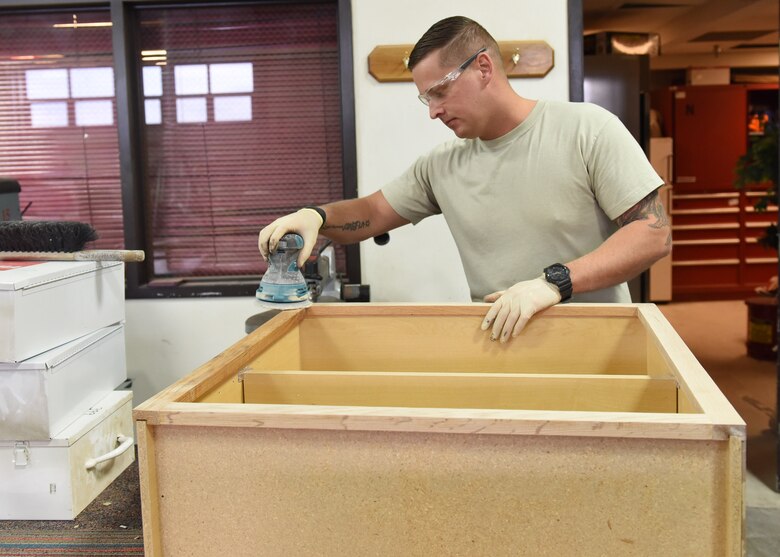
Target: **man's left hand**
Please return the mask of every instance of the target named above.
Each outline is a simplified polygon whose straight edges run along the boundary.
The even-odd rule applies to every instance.
[[[499,340],[503,343],[509,341],[509,335],[517,337],[534,314],[560,302],[561,296],[556,286],[546,281],[543,276],[535,279],[519,282],[506,290],[493,293],[484,297],[484,302],[494,302],[480,327],[484,331],[492,326],[491,340]]]

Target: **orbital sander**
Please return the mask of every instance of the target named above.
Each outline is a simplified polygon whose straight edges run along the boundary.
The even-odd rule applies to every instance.
[[[298,252],[303,248],[304,242],[300,235],[293,233],[287,233],[279,241],[275,252],[269,255],[269,266],[262,278],[259,287],[256,292],[256,297],[264,307],[271,309],[291,309],[309,307],[312,303],[308,287],[305,279],[297,263]]]

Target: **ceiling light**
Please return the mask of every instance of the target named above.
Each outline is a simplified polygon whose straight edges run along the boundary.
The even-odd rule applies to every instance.
[[[113,22],[95,22],[83,23],[73,22],[75,23],[63,24],[54,24],[53,28],[86,28],[107,27],[111,27]]]
[[[111,21],[104,22],[95,22],[79,23],[77,14],[72,14],[72,23],[53,24],[53,28],[86,28],[109,27],[113,26]]]

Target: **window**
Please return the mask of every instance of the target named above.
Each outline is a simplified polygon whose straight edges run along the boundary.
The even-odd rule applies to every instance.
[[[0,23],[0,137],[0,175],[16,178],[21,184],[20,202],[26,219],[71,220],[90,222],[101,236],[94,247],[120,249],[124,246],[114,83],[111,27],[104,26],[80,26],[110,21],[109,10],[93,10],[21,14],[4,14]]]
[[[147,262],[128,266],[128,297],[252,294],[265,267],[257,249],[257,233],[265,224],[306,204],[321,204],[356,195],[349,1],[341,0],[273,2],[181,3],[114,2],[111,7],[72,8],[60,0],[52,0],[49,7],[0,12],[0,174],[18,179],[23,187],[20,199],[27,218],[89,221],[101,237],[92,248],[145,248]],[[360,281],[357,246],[337,249],[337,270]]]
[[[136,16],[143,81],[144,108],[150,108],[143,131],[146,167],[144,176],[145,218],[152,264],[150,284],[163,284],[170,280],[215,281],[248,275],[258,277],[266,269],[257,249],[257,235],[261,227],[277,217],[308,204],[324,203],[343,198],[341,105],[336,3],[296,3],[187,7],[138,7]],[[343,249],[338,259],[339,271],[345,270]]]

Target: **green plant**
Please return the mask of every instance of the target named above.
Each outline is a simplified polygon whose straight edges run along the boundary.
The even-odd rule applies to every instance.
[[[769,205],[777,204],[778,166],[778,122],[768,122],[765,127],[763,135],[753,138],[746,154],[739,158],[735,170],[736,178],[734,184],[736,188],[741,189],[751,186],[766,185],[765,193],[753,203],[756,211],[766,211]],[[765,229],[763,238],[758,239],[760,243],[778,250],[778,229],[775,223]]]

